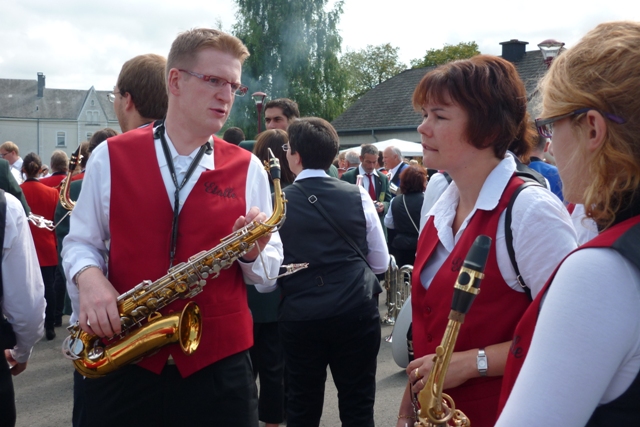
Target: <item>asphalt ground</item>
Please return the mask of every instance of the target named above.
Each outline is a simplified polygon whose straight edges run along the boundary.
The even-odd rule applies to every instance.
[[[73,365],[61,355],[61,344],[67,333],[66,328],[56,328],[56,337],[53,341],[42,340],[36,344],[26,370],[18,376],[13,378],[16,397],[17,419],[17,427],[58,427],[71,426],[71,418],[73,403]],[[391,333],[392,326],[382,325],[382,340],[378,358],[377,383],[375,410],[375,426],[396,426],[398,408],[406,383],[406,375],[403,369],[397,366],[392,357],[391,344],[383,339]],[[337,427],[341,425],[338,410],[337,392],[329,370],[326,386],[324,408],[320,427]],[[381,317],[387,312],[384,303],[386,297],[384,293],[380,295],[380,309]],[[64,316],[63,324],[68,323],[68,316]]]

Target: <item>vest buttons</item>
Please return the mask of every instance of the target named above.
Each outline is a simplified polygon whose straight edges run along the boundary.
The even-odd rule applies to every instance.
[[[431,307],[427,306],[425,309],[425,311],[427,314],[431,314],[432,310]]]
[[[428,342],[432,342],[433,338],[431,334],[427,334],[427,340]]]

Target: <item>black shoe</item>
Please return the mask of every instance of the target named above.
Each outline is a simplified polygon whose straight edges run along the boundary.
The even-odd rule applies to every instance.
[[[57,336],[53,327],[47,327],[45,328],[46,332],[46,336],[47,340],[51,341],[52,340]]]
[[[55,327],[61,327],[62,325],[62,319],[57,319],[54,324]]]

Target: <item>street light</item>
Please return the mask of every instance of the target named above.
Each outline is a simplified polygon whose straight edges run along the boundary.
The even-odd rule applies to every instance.
[[[256,92],[252,94],[252,97],[256,105],[256,107],[258,114],[258,135],[261,131],[261,118],[265,97],[266,99],[266,94],[262,92]]]
[[[558,41],[554,39],[547,39],[540,43],[538,46],[542,53],[544,62],[547,66],[549,68],[554,59],[557,57],[565,43]]]

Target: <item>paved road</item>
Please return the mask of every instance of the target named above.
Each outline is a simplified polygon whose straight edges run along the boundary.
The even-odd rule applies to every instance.
[[[62,427],[71,425],[72,397],[72,376],[73,368],[70,362],[63,358],[60,351],[62,341],[67,334],[65,328],[56,328],[57,336],[52,342],[45,339],[36,344],[26,371],[14,378],[18,414],[17,427]],[[376,426],[383,427],[395,426],[398,408],[406,383],[406,373],[393,362],[390,344],[383,339],[378,357],[377,388],[375,415]],[[337,399],[337,392],[329,373],[326,389],[324,411],[320,427],[340,427]],[[389,335],[392,327],[383,325],[382,330],[383,338]],[[386,297],[382,294],[380,299],[381,303],[381,314],[387,313],[382,304]]]

